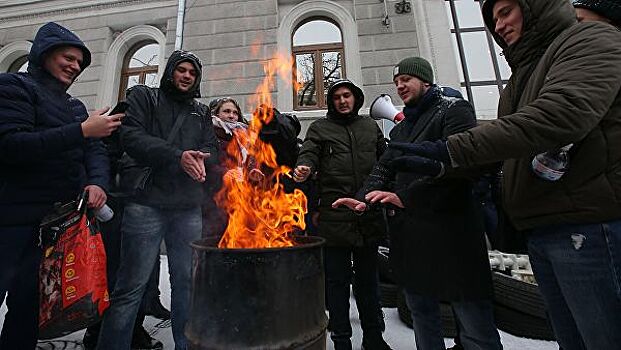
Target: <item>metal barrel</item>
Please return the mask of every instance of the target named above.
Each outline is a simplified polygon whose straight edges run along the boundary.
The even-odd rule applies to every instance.
[[[264,350],[285,349],[324,350],[326,346],[326,333],[327,319],[325,311],[324,274],[322,252],[323,239],[318,237],[302,236],[296,238],[297,243],[294,247],[257,249],[217,249],[217,239],[209,238],[192,243],[195,256],[193,270],[193,283],[190,312],[185,331],[191,350],[242,349],[260,349]]]

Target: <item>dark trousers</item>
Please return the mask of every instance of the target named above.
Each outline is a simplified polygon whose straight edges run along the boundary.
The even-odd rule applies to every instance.
[[[529,255],[533,270],[549,314],[551,323],[559,345],[566,350],[603,349],[618,349],[621,345],[621,220],[592,224],[559,225],[535,229],[528,237]]]
[[[121,226],[123,218],[124,208],[124,203],[123,199],[110,196],[107,203],[115,213],[113,219],[105,223],[101,223],[100,225],[106,253],[107,271],[107,279],[109,291],[111,295],[116,282],[117,272],[120,264],[121,238]],[[145,319],[144,310],[148,303],[159,301],[160,292],[159,287],[160,259],[158,255],[152,272],[142,301],[141,308],[136,319],[135,327],[140,327]],[[87,331],[96,339],[101,326],[101,321],[88,327]]]
[[[351,342],[352,330],[349,317],[350,284],[353,284],[353,289],[364,338],[381,338],[381,329],[377,253],[377,245],[358,247],[326,247],[324,251],[324,260],[326,275],[326,302],[329,315],[329,330],[336,349],[351,349]]]
[[[38,337],[38,315],[39,307],[38,276],[39,266],[42,254],[41,250],[38,246],[38,239],[37,226],[15,226],[11,227],[0,227],[0,306],[6,297],[8,311],[5,317],[0,338],[0,349],[35,349]]]

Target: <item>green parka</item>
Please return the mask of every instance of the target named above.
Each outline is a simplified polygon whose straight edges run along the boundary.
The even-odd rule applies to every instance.
[[[317,172],[319,197],[319,234],[326,239],[328,246],[360,246],[377,242],[386,235],[386,225],[380,211],[369,212],[359,216],[346,207],[332,208],[331,205],[336,199],[344,197],[354,197],[368,176],[377,160],[386,148],[385,139],[376,122],[369,117],[357,115],[363,103],[364,97],[361,90],[348,80],[332,85],[327,95],[329,107],[326,117],[315,121],[310,125],[298,158],[297,165],[305,165],[311,167],[312,172]],[[339,115],[332,104],[332,96],[337,87],[348,86],[355,96],[355,107],[350,115]]]
[[[460,167],[468,167],[504,160],[503,173],[503,204],[511,220],[518,230],[556,224],[601,222],[621,218],[621,32],[613,26],[600,23],[576,23],[574,10],[568,0],[518,0],[524,17],[522,38],[509,47],[500,36],[493,34],[496,41],[504,50],[504,55],[512,70],[512,77],[501,95],[498,110],[498,119],[448,138],[448,148],[454,162]],[[575,143],[570,155],[569,171],[558,181],[550,182],[539,178],[531,170],[531,159],[538,153],[559,148],[570,143]],[[494,32],[492,10],[495,0],[486,0],[483,6],[483,16],[489,31]]]

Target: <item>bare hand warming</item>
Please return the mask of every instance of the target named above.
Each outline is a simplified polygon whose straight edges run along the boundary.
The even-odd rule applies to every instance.
[[[353,198],[340,198],[338,199],[332,203],[332,208],[336,208],[342,205],[347,207],[352,210],[357,212],[361,212],[366,211],[367,207],[366,203],[360,201]]]
[[[109,136],[113,132],[121,125],[121,121],[125,114],[121,113],[108,116],[104,114],[107,113],[110,108],[106,107],[94,111],[90,113],[88,118],[85,121],[81,123],[82,133],[85,138],[100,138]]]
[[[201,183],[205,181],[206,177],[206,171],[204,161],[211,156],[210,154],[192,150],[188,150],[183,152],[181,157],[180,164],[183,170],[193,179]]]
[[[405,208],[399,197],[395,193],[383,191],[370,191],[364,198],[371,203],[379,202],[383,204],[392,204],[400,208]]]

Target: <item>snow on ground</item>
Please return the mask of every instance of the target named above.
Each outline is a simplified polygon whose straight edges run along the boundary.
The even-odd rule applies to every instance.
[[[398,350],[415,349],[413,331],[400,321],[396,308],[384,308],[386,327],[384,338],[393,349]],[[535,340],[517,337],[500,331],[501,339],[505,350],[558,350],[557,342]],[[145,327],[151,335],[164,343],[164,349],[174,349],[174,345],[169,321],[161,321],[148,316],[145,322]],[[54,350],[58,349],[73,350],[82,349],[81,342],[84,331],[79,331],[59,339],[40,343],[38,348],[42,350]],[[166,256],[162,256],[162,261],[160,284],[160,289],[162,293],[162,302],[165,307],[170,308],[170,285],[168,279],[168,269]],[[360,349],[362,335],[354,300],[352,295],[351,302],[350,317],[353,330],[352,342],[355,349]],[[0,328],[3,323],[7,305],[3,305],[0,309]],[[334,350],[328,336],[327,343],[327,350]],[[453,345],[453,341],[449,339],[444,339],[447,346]]]

